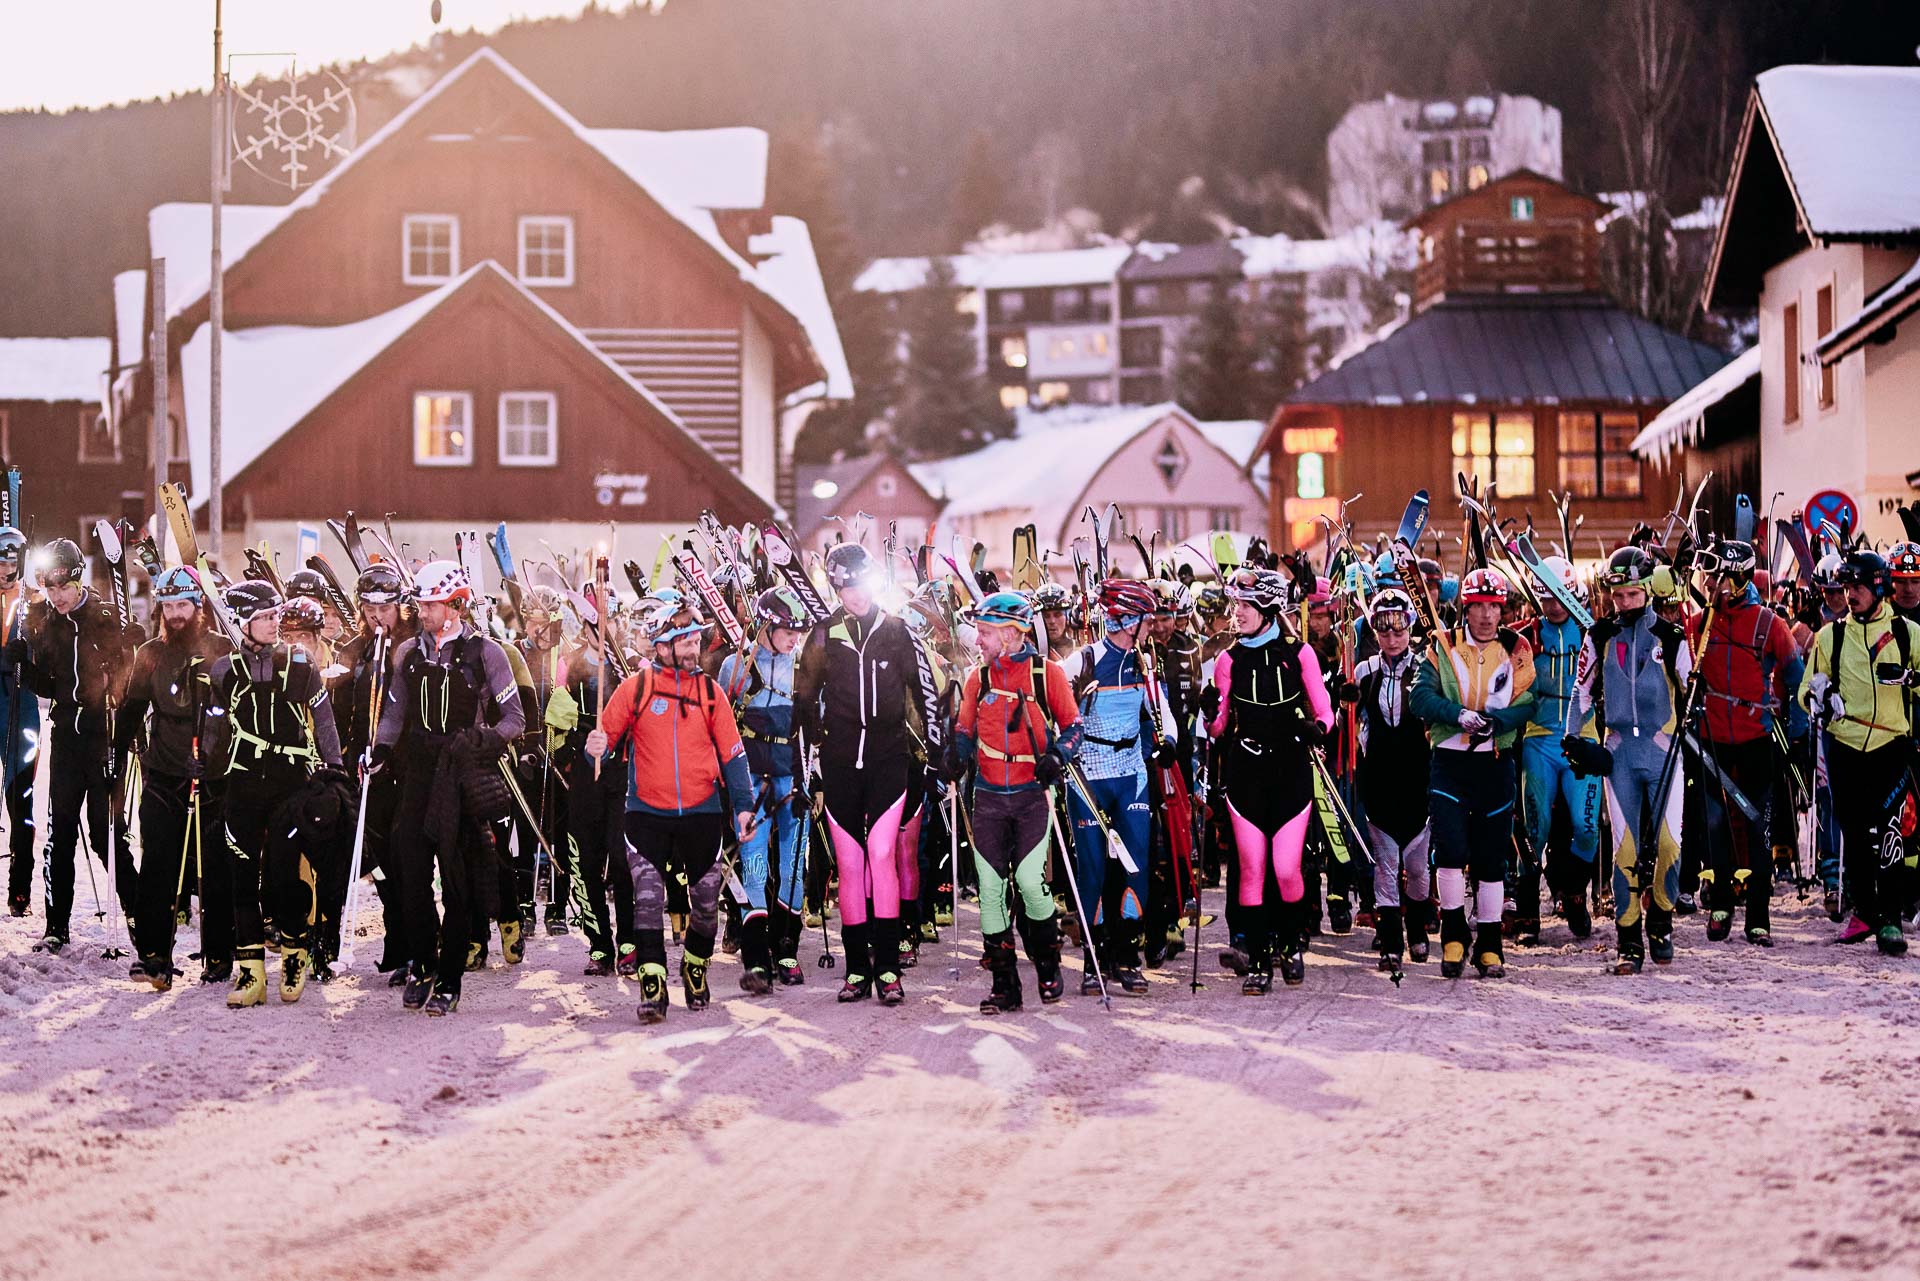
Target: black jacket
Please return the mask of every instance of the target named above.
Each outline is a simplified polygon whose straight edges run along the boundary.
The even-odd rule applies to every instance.
[[[44,597],[30,604],[25,625],[29,659],[20,672],[27,689],[52,701],[52,723],[57,730],[102,737],[106,732],[108,699],[117,705],[122,699],[136,646],[146,639],[144,631],[135,624],[122,625],[114,608],[89,590],[71,613],[62,616]]]
[[[213,702],[209,670],[212,660],[230,652],[226,638],[198,629],[182,644],[163,634],[141,645],[134,655],[133,668],[116,723],[116,748],[124,751],[143,735],[142,766],[151,774],[185,777],[195,738],[203,735],[205,714]],[[207,759],[202,743],[202,761]]]

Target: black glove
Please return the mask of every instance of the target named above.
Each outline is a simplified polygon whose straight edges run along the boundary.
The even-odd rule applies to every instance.
[[[485,726],[476,726],[463,731],[458,737],[456,749],[469,756],[485,759],[499,756],[506,746],[507,740],[496,728]]]
[[[29,660],[30,652],[27,640],[21,636],[8,641],[5,646],[4,653],[7,662],[16,667],[26,664]]]
[[[810,794],[798,786],[791,790],[787,800],[794,815],[804,817],[810,811]]]
[[[1178,756],[1176,745],[1168,743],[1162,743],[1155,751],[1152,758],[1153,764],[1161,768],[1170,768],[1177,762]]]
[[[196,781],[205,778],[205,764],[204,759],[196,753],[189,756],[183,767],[183,774],[187,779]]]
[[[1581,737],[1567,736],[1562,739],[1563,751],[1575,776],[1579,778],[1604,777],[1611,775],[1613,759],[1610,751],[1597,742]]]
[[[1034,779],[1044,786],[1053,786],[1064,777],[1066,770],[1066,762],[1057,751],[1050,749],[1039,757],[1034,766]]]
[[[1331,731],[1328,726],[1324,725],[1316,718],[1310,718],[1303,725],[1303,738],[1309,745],[1320,746],[1325,744],[1331,736]]]
[[[1905,665],[1895,662],[1882,662],[1876,665],[1875,672],[1876,683],[1885,686],[1907,686],[1913,683],[1913,674],[1911,669]]]
[[[370,766],[372,770],[377,771],[391,764],[393,757],[393,749],[391,745],[382,743],[375,745],[372,749],[370,757]]]
[[[1360,700],[1361,694],[1360,687],[1353,681],[1342,679],[1336,682],[1334,689],[1335,698],[1340,702],[1348,704],[1357,704]]]
[[[1211,722],[1217,714],[1220,706],[1221,698],[1219,687],[1209,682],[1202,690],[1199,697],[1199,707],[1204,720]]]
[[[967,770],[967,762],[958,748],[956,742],[950,739],[940,758],[938,765],[938,775],[942,781],[950,785],[957,783],[964,778]]]

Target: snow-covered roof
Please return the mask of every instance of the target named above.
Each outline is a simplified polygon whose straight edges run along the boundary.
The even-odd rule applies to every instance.
[[[1072,506],[1117,451],[1151,427],[1173,416],[1205,434],[1205,427],[1175,402],[1166,402],[1144,407],[1114,408],[1070,406],[1044,412],[1023,412],[1017,417],[1015,434],[965,455],[911,465],[910,470],[926,491],[945,502],[941,519],[1000,511],[1026,511],[1045,539],[1064,527]],[[1242,425],[1227,424],[1229,436]]]
[[[1394,265],[1410,268],[1413,264],[1415,238],[1394,223],[1383,222],[1359,226],[1335,238],[1300,241],[1283,235],[1238,237],[1232,242],[1243,256],[1245,276],[1252,279],[1287,273],[1313,273],[1345,268],[1364,269]]]
[[[1830,366],[1869,342],[1889,327],[1900,323],[1920,309],[1920,259],[1901,276],[1874,294],[1857,314],[1816,344],[1815,355],[1822,366]]]
[[[145,306],[147,287],[147,273],[141,269],[118,272],[113,278],[113,289],[117,360],[123,367],[139,363],[144,353]]]
[[[756,266],[761,285],[794,316],[799,319],[826,374],[825,396],[834,400],[852,399],[854,392],[850,371],[807,225],[797,218],[782,215],[773,217],[769,233],[750,237],[749,248],[756,255],[768,255]],[[795,395],[796,400],[812,399],[809,389]]]
[[[449,283],[378,316],[338,326],[265,326],[226,332],[223,343],[223,472],[229,483],[369,363],[482,274],[498,278],[578,342],[581,349],[627,384],[667,421],[686,434],[686,428],[672,410],[606,356],[557,311],[490,260],[472,266]],[[181,352],[194,505],[208,497],[210,474],[207,424],[211,400],[208,373],[210,326],[202,323]],[[707,452],[689,432],[694,447]]]
[[[1700,438],[1707,410],[1760,374],[1762,350],[1756,345],[1726,364],[1677,398],[1643,427],[1632,442],[1631,449],[1644,459],[1663,459],[1672,452]]]
[[[149,255],[166,260],[166,300],[169,319],[207,294],[211,276],[211,205],[202,203],[170,202],[153,207],[148,214]],[[291,207],[223,204],[222,251],[224,264],[230,268],[285,219]]]
[[[1022,253],[983,253],[948,255],[957,286],[965,288],[1005,289],[1110,284],[1133,251],[1130,245],[1116,244],[1089,248]],[[927,256],[875,259],[855,281],[856,291],[894,293],[917,289],[925,284],[931,261]]]
[[[583,136],[640,185],[659,197],[693,207],[717,210],[755,210],[764,206],[769,140],[764,130],[747,126],[697,130],[661,131],[622,129],[586,129]]]
[[[1818,238],[1920,233],[1920,67],[1787,65],[1762,72],[1755,81],[1761,108],[1810,233]]]
[[[105,338],[0,338],[0,401],[62,402],[68,401],[101,402],[111,355],[111,342]]]
[[[1264,491],[1267,487],[1270,470],[1269,454],[1255,452],[1265,432],[1266,424],[1262,419],[1244,420],[1196,421],[1195,425],[1207,439],[1231,457],[1244,473],[1252,463],[1251,477]]]

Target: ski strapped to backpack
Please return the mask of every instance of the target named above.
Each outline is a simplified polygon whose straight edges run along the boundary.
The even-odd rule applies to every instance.
[[[705,566],[694,553],[690,540],[672,558],[676,572],[690,590],[699,598],[720,627],[732,648],[738,651],[744,648],[746,638],[744,629],[709,574]]]
[[[832,612],[823,601],[798,559],[791,544],[778,527],[770,521],[761,527],[762,541],[769,562],[778,576],[798,597],[810,620],[816,624],[825,621]]]

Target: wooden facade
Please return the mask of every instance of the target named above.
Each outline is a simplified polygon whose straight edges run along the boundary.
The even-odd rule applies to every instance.
[[[1405,224],[1419,237],[1414,299],[1417,307],[1460,293],[1602,292],[1601,243],[1597,220],[1609,207],[1544,176],[1522,170],[1424,211]]]
[[[32,523],[32,540],[38,545],[61,537],[72,538],[91,553],[93,524],[99,518],[126,518],[136,523],[144,520],[150,505],[151,474],[147,441],[138,430],[124,433],[117,443],[98,429],[102,409],[98,401],[0,400],[0,464],[20,468],[22,475],[22,508]]]

